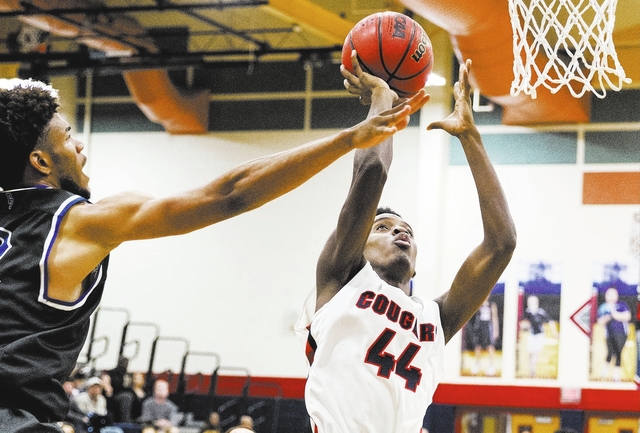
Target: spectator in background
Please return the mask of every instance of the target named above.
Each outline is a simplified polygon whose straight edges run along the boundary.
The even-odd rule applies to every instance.
[[[252,430],[254,426],[254,422],[252,417],[248,415],[241,415],[238,427],[242,428],[246,428]]]
[[[114,397],[117,403],[117,413],[118,417],[115,422],[126,423],[134,423],[142,414],[142,403],[147,396],[147,395],[144,389],[145,381],[145,374],[140,372],[134,372],[131,376],[131,382],[130,386],[124,388]]]
[[[86,391],[80,393],[75,399],[75,401],[80,411],[88,417],[89,414],[94,414],[102,416],[107,416],[107,403],[106,399],[102,393],[103,391],[103,384],[101,379],[97,377],[91,377],[86,383],[87,387]]]
[[[79,408],[75,399],[77,395],[79,395],[78,391],[75,387],[74,379],[68,378],[63,384],[63,388],[69,398],[70,402],[69,410],[63,422],[61,422],[61,426],[65,424],[69,425],[73,428],[75,432],[82,432],[86,430],[86,420],[85,415]]]
[[[58,424],[60,428],[63,433],[76,433],[76,430],[72,424],[65,421],[61,421],[63,422],[59,422]]]
[[[118,409],[114,397],[114,389],[112,385],[112,379],[110,374],[108,371],[104,371],[99,375],[102,382],[103,387],[102,394],[105,397],[107,406],[107,413],[112,417],[117,416]]]
[[[118,394],[125,389],[125,378],[128,376],[127,371],[128,371],[129,359],[121,355],[118,360],[116,367],[108,372],[111,378],[111,383],[113,390],[114,396]]]
[[[207,423],[200,431],[200,433],[221,433],[220,420],[220,416],[218,412],[214,411],[209,414],[209,419],[208,417]]]
[[[86,387],[87,375],[81,369],[77,369],[74,373],[73,371],[72,378],[74,383],[75,391],[76,396],[81,392],[85,391]]]
[[[229,429],[224,433],[245,433],[256,432],[253,428],[254,423],[252,417],[248,415],[242,415],[238,425]]]
[[[178,433],[179,429],[175,425],[178,409],[176,405],[169,398],[169,385],[167,381],[159,379],[154,383],[153,396],[144,400],[142,404],[142,413],[138,421],[145,425],[141,433]]]

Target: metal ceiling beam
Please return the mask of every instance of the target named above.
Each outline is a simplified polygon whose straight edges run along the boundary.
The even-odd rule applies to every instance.
[[[166,55],[162,54],[151,54],[122,58],[111,57],[97,58],[89,56],[85,53],[50,53],[46,54],[32,53],[0,54],[0,63],[20,63],[24,66],[32,65],[42,72],[52,76],[65,75],[88,71],[100,74],[116,74],[127,70],[164,68],[171,69],[183,69],[187,66],[203,65],[203,66],[240,64],[244,65],[261,61],[264,56],[286,54],[296,55],[299,60],[317,57],[330,61],[333,54],[340,53],[342,46],[333,47],[306,49],[281,49],[249,53],[245,50],[223,51],[203,51],[178,54],[174,53]]]
[[[107,32],[98,29],[93,26],[86,27],[84,23],[78,22],[65,16],[65,14],[54,12],[54,9],[44,9],[29,5],[28,7],[30,11],[34,12],[33,15],[50,15],[66,23],[77,27],[89,31],[89,34],[81,36],[86,38],[97,37],[102,37],[110,39],[122,44],[134,48],[132,49],[148,51],[149,49],[149,45],[139,40],[140,35],[127,35],[117,34],[111,31]]]
[[[24,8],[23,10],[0,13],[0,18],[5,17],[13,17],[29,15],[40,15],[44,13],[55,15],[66,14],[99,14],[141,12],[156,12],[176,10],[175,11],[198,9],[221,9],[245,7],[255,7],[269,4],[268,0],[235,0],[222,3],[220,2],[210,2],[182,3],[180,4],[168,3],[149,5],[111,7],[106,6],[102,7],[54,8],[45,10],[31,7],[28,3],[22,3]]]
[[[207,24],[218,28],[222,30],[227,34],[230,34],[243,40],[254,44],[259,47],[259,51],[266,51],[271,49],[270,45],[266,42],[255,38],[250,35],[249,32],[239,31],[232,28],[192,10],[181,10],[182,13]]]
[[[37,52],[27,53],[0,54],[0,63],[33,62],[54,62],[86,60],[91,61],[98,61],[126,65],[141,62],[150,62],[161,61],[180,62],[186,59],[198,59],[210,56],[250,56],[257,59],[264,56],[278,54],[292,54],[328,53],[341,52],[342,46],[335,46],[308,48],[288,48],[268,49],[260,51],[252,51],[250,52],[245,49],[217,51],[195,51],[180,53],[147,53],[125,57],[100,57],[88,55],[86,52],[60,52],[38,53]]]
[[[268,0],[269,8],[274,12],[282,15],[299,24],[303,24],[317,32],[334,43],[342,45],[346,37],[355,24],[352,22],[343,18],[336,14],[331,12],[308,0]]]

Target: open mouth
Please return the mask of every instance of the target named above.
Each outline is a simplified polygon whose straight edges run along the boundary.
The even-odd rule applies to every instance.
[[[406,234],[398,234],[394,240],[394,244],[401,247],[410,247],[411,245],[411,241],[410,237]]]

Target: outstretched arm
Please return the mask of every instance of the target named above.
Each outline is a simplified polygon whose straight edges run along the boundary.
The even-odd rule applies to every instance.
[[[380,113],[334,135],[276,154],[256,159],[240,165],[215,179],[203,187],[164,198],[156,198],[136,193],[123,193],[106,198],[92,205],[75,206],[70,209],[61,226],[58,239],[50,257],[50,278],[49,295],[53,298],[70,302],[78,298],[78,285],[100,262],[113,249],[125,241],[154,238],[184,234],[216,223],[254,209],[296,188],[336,160],[353,149],[365,148],[377,145],[408,124],[410,113],[424,103],[418,96],[412,100]]]
[[[454,86],[455,106],[453,113],[443,120],[430,124],[427,129],[442,129],[459,139],[467,158],[478,193],[484,232],[484,239],[468,256],[457,273],[449,290],[437,300],[440,308],[445,341],[449,341],[472,316],[489,294],[511,259],[516,243],[516,232],[500,182],[482,144],[482,140],[474,122],[470,104],[470,87],[468,76],[471,61],[467,60],[465,64],[460,65],[459,80]]]
[[[353,176],[348,194],[339,216],[337,227],[327,241],[317,263],[316,276],[316,288],[317,294],[316,309],[320,308],[334,296],[365,264],[363,252],[375,215],[392,159],[392,139],[388,136],[377,146],[357,150],[354,156]],[[361,104],[370,105],[368,119],[374,118],[381,112],[388,109],[398,101],[398,97],[383,80],[362,71],[354,50],[352,57],[355,75],[350,73],[342,66],[341,70],[345,80],[345,86],[350,93],[360,96]],[[412,113],[426,103],[429,97],[424,89],[415,96],[420,102],[412,105]]]

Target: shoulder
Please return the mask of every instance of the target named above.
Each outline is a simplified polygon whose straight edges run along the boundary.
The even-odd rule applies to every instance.
[[[145,397],[142,401],[142,405],[143,407],[147,407],[151,406],[156,403],[152,397]]]

